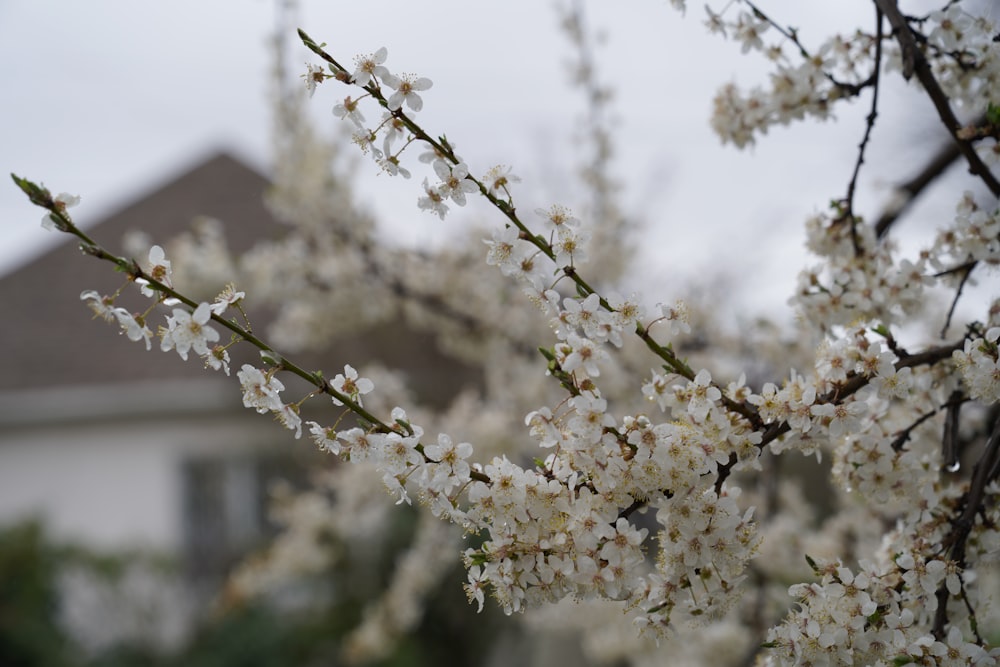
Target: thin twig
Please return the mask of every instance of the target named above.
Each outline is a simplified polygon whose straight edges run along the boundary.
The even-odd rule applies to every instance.
[[[873,65],[872,80],[873,90],[871,108],[866,120],[866,126],[862,141],[859,145],[858,155],[850,181],[844,202],[844,206],[851,226],[851,236],[855,257],[860,257],[862,252],[857,231],[857,224],[858,220],[854,212],[854,199],[859,173],[864,160],[864,156],[878,113],[878,105],[881,63],[882,57],[882,27],[883,15],[881,9],[876,5],[876,28],[875,57]]]
[[[942,340],[946,337],[946,333],[951,324],[952,318],[964,287],[977,263],[973,262],[963,266],[964,272],[957,287],[955,295],[952,301],[943,326],[940,332],[940,337]]]
[[[807,60],[814,60],[813,56],[799,40],[797,29],[784,27],[759,8],[752,0],[740,0],[751,9],[756,16],[774,28],[783,36],[795,45],[801,56]],[[877,73],[877,69],[866,80],[856,83],[849,83],[839,80],[831,73],[823,71],[824,77],[831,83],[845,96],[857,96],[867,87],[873,84]]]

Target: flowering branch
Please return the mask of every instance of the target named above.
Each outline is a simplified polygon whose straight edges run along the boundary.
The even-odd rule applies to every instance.
[[[994,196],[1000,197],[1000,183],[984,163],[968,141],[963,140],[958,133],[962,127],[951,108],[950,101],[937,81],[923,52],[919,47],[908,22],[899,9],[896,0],[874,0],[875,4],[887,18],[894,31],[902,52],[904,78],[909,79],[915,74],[931,99],[943,124],[951,135],[969,164],[970,171],[981,179]]]
[[[54,220],[57,228],[80,239],[82,250],[93,257],[110,262],[127,275],[130,281],[145,284],[160,295],[159,301],[175,300],[194,310],[199,309],[199,304],[140,267],[136,260],[121,257],[109,252],[81,230],[66,212],[65,207],[44,188],[11,173],[14,181],[33,203],[47,210]],[[284,370],[301,378],[351,411],[374,431],[387,434],[398,432],[398,427],[391,426],[366,410],[352,394],[339,391],[320,373],[307,371],[296,363],[277,353],[269,345],[245,328],[212,312],[209,319],[231,331],[238,338],[258,348],[264,357],[275,364],[274,370]],[[477,471],[471,471],[470,478],[487,483],[491,482],[488,477]],[[415,448],[423,455],[424,446],[418,443]]]
[[[545,238],[532,232],[517,214],[509,195],[507,200],[501,199],[488,185],[470,174],[463,177],[475,184],[484,198],[506,217],[509,222],[519,231],[518,238],[532,244],[551,261],[557,261],[556,249]],[[408,129],[416,139],[430,145],[433,151],[456,167],[462,163],[446,140],[436,141],[400,108],[390,109],[389,103],[374,80],[362,87]],[[667,364],[671,371],[690,380],[694,379],[695,373],[668,348],[657,344],[642,325],[636,323],[636,333],[646,344],[649,349]],[[304,45],[332,66],[335,79],[349,85],[358,85],[345,68],[301,29],[299,35]],[[584,297],[598,293],[577,271],[572,263],[559,269],[562,275],[574,283],[578,292]],[[601,307],[608,312],[616,311],[603,296],[598,295]],[[733,408],[745,413],[745,408],[739,408],[734,403]]]

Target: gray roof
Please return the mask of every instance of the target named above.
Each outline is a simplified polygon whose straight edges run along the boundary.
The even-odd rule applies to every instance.
[[[79,295],[88,288],[109,295],[126,282],[123,275],[114,271],[111,264],[82,255],[75,242],[66,234],[66,242],[0,279],[0,299],[6,320],[0,330],[0,347],[6,358],[0,378],[0,392],[4,391],[162,379],[203,378],[206,372],[198,361],[185,363],[156,349],[147,352],[144,345],[118,335],[118,326],[93,317]],[[228,234],[231,249],[238,253],[247,250],[255,239],[274,234],[277,225],[262,203],[268,179],[230,155],[220,152],[201,162],[103,220],[86,228],[89,235],[114,253],[122,253],[121,242],[128,230],[147,230],[159,241],[165,241],[187,229],[194,218],[203,214],[219,219],[230,233],[238,225],[241,234]]]
[[[6,357],[0,377],[0,396],[39,390],[108,387],[125,383],[141,386],[164,381],[206,380],[224,381],[221,375],[203,368],[196,355],[183,362],[173,353],[160,352],[154,338],[152,351],[118,334],[118,326],[95,318],[79,296],[82,291],[92,289],[110,295],[127,281],[111,264],[81,254],[69,235],[66,242],[0,279],[0,298],[6,322],[0,328],[0,348]],[[120,244],[127,231],[144,230],[157,242],[165,242],[188,229],[192,220],[201,215],[217,218],[225,228],[228,247],[238,256],[260,239],[280,235],[284,230],[271,216],[262,202],[268,183],[266,177],[230,155],[221,152],[207,158],[104,220],[86,227],[90,236],[113,252],[124,255]],[[468,368],[439,354],[433,337],[403,327],[380,327],[339,341],[331,351],[293,357],[307,368],[323,368],[331,378],[347,363],[357,366],[377,358],[390,367],[406,367],[412,388],[425,400],[436,404],[478,377]],[[244,362],[259,364],[259,355],[248,345],[231,348],[233,373]],[[146,308],[149,301],[135,294],[125,307]],[[267,313],[253,319],[256,325],[266,324]],[[152,319],[151,329],[162,320]]]

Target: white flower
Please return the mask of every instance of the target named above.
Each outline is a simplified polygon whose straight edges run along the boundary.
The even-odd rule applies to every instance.
[[[454,488],[463,485],[469,480],[471,472],[470,466],[466,460],[473,454],[472,444],[462,443],[455,444],[448,435],[443,433],[438,435],[438,444],[425,446],[424,454],[433,462],[426,464],[426,469],[429,473],[428,486],[433,489],[447,494]]]
[[[364,129],[364,117],[358,109],[358,100],[354,100],[349,96],[344,99],[343,103],[335,105],[332,110],[333,115],[342,119],[349,119],[360,129]]]
[[[464,206],[466,202],[465,194],[477,192],[479,188],[474,182],[468,179],[469,173],[468,166],[464,162],[451,166],[442,160],[438,160],[433,163],[434,170],[442,182],[438,187],[441,195],[446,198],[450,198],[460,206]]]
[[[354,82],[360,86],[366,86],[372,82],[372,77],[384,78],[390,72],[382,65],[387,57],[387,49],[384,46],[373,54],[364,57],[358,56],[355,60],[356,69],[352,75]]]
[[[434,161],[439,160],[450,159],[450,157],[439,151],[435,146],[427,144],[429,145],[425,145],[425,150],[418,157],[419,161],[426,164],[432,164]],[[446,146],[452,151],[452,155],[460,162],[462,162],[461,158],[455,153],[456,143],[452,142],[448,140]]]
[[[404,141],[408,133],[408,129],[405,124],[401,119],[397,118],[390,112],[384,112],[378,127],[378,131],[381,132],[383,138],[382,149],[386,155],[392,155],[392,147],[397,140]]]
[[[591,391],[585,391],[569,400],[576,413],[570,419],[570,426],[575,434],[587,444],[599,442],[604,427],[614,427],[615,423],[614,417],[607,413],[607,403],[605,399],[601,398]]]
[[[109,322],[113,321],[114,317],[113,299],[107,296],[103,296],[93,290],[83,291],[80,296],[81,300],[88,301],[88,306],[95,314],[95,316],[99,317]]]
[[[535,210],[535,213],[544,219],[544,226],[547,231],[556,232],[566,228],[578,228],[580,225],[580,220],[572,215],[571,210],[559,205],[553,205],[547,210],[539,208]]]
[[[278,393],[284,389],[283,384],[272,376],[268,375],[248,364],[244,364],[238,374],[244,394],[243,399],[245,407],[254,408],[261,414],[272,410],[279,411],[283,409],[283,404]]]
[[[558,235],[558,239],[553,243],[552,248],[555,255],[555,261],[560,266],[571,266],[577,263],[586,261],[588,256],[584,247],[590,236],[589,232],[582,230],[567,230]]]
[[[716,34],[720,34],[724,37],[726,36],[725,25],[721,15],[713,12],[711,8],[706,5],[705,8],[707,15],[708,15],[704,25],[708,29],[710,33]]]
[[[318,84],[323,82],[327,77],[322,66],[313,64],[307,64],[307,72],[303,75],[309,96],[312,97]]]
[[[666,323],[668,330],[668,335],[672,337],[692,332],[689,323],[689,311],[687,305],[681,301],[677,301],[674,306],[669,306],[665,304],[658,304],[657,308],[661,311],[662,317],[654,322],[658,323],[662,322]]]
[[[688,409],[689,413],[700,419],[704,419],[713,405],[720,400],[722,395],[720,390],[712,384],[711,373],[706,369],[701,369],[687,388],[691,393]]]
[[[66,193],[61,193],[54,198],[54,205],[57,210],[63,212],[68,208],[78,205],[81,199],[79,196],[73,195]],[[41,220],[42,227],[47,230],[51,230],[62,229],[62,223],[50,213],[46,213]]]
[[[351,141],[361,149],[363,153],[367,155],[370,150],[373,157],[376,162],[381,163],[383,156],[383,152],[375,146],[374,142],[377,137],[374,133],[366,130],[352,135]]]
[[[339,454],[341,450],[340,444],[337,439],[337,433],[335,428],[331,428],[324,427],[315,422],[311,421],[306,423],[310,431],[311,437],[321,451],[326,451],[335,454]]]
[[[444,201],[447,196],[443,193],[440,185],[431,186],[426,178],[422,181],[425,192],[425,196],[418,198],[418,209],[425,210],[437,214],[443,220],[449,209],[447,205]]]
[[[570,324],[581,329],[586,336],[595,340],[601,339],[602,329],[605,319],[600,303],[600,296],[595,292],[582,299],[574,297],[566,297],[564,301],[565,317]]]
[[[275,411],[278,421],[287,428],[295,432],[294,437],[297,439],[301,437],[301,419],[297,407],[293,404],[283,404],[280,409]]]
[[[153,333],[147,326],[133,315],[123,308],[113,307],[113,301],[111,297],[103,296],[92,290],[88,290],[81,293],[81,300],[89,301],[88,305],[95,314],[108,322],[117,321],[122,330],[132,341],[145,340],[147,350],[151,349],[151,340]]]
[[[116,308],[111,312],[117,320],[122,329],[129,339],[133,341],[144,340],[147,350],[151,350],[151,341],[153,333],[144,323],[139,321],[134,315],[122,308]]]
[[[867,411],[865,404],[858,401],[851,401],[837,404],[827,403],[815,404],[810,407],[811,414],[820,418],[821,422],[826,424],[832,437],[836,438],[859,431],[861,427],[861,419]]]
[[[235,305],[245,298],[245,292],[236,290],[234,285],[230,282],[215,299],[210,308],[213,314],[221,317],[230,306]]]
[[[219,340],[219,333],[214,329],[206,325],[211,317],[211,306],[207,303],[201,303],[192,314],[179,308],[173,310],[173,316],[167,318],[168,328],[162,334],[161,349],[165,351],[176,349],[181,358],[187,360],[188,351],[192,349],[198,354],[203,356],[209,354],[208,344]]]
[[[650,380],[642,385],[642,393],[648,400],[657,402],[661,410],[665,411],[671,396],[668,391],[669,387],[667,382],[667,378],[657,373],[654,369]]]
[[[495,229],[492,235],[492,239],[484,239],[483,243],[487,244],[489,248],[486,261],[488,265],[494,265],[503,269],[511,265],[515,243],[518,239],[519,231],[515,226],[509,226],[502,229]]]
[[[759,36],[769,28],[769,24],[764,19],[757,19],[751,14],[747,12],[742,12],[736,25],[736,31],[735,38],[742,43],[741,50],[744,54],[752,50],[758,50],[763,48],[763,42]]]
[[[155,245],[150,248],[148,258],[148,267],[147,272],[151,278],[167,286],[172,286],[171,280],[172,274],[171,262],[165,258],[165,254],[163,249],[160,245]],[[157,291],[150,287],[148,282],[143,281],[139,291],[144,295],[151,298],[156,296]]]
[[[614,311],[612,317],[616,325],[622,329],[634,328],[637,322],[645,317],[645,309],[639,302],[639,296],[633,293],[627,299],[614,292],[607,294],[607,301]]]
[[[430,89],[433,85],[431,80],[424,77],[417,78],[408,74],[398,77],[387,72],[386,74],[380,77],[386,85],[396,91],[388,99],[388,108],[393,111],[399,110],[404,102],[414,112],[420,111],[423,103],[417,92]]]
[[[468,570],[468,582],[464,586],[470,603],[475,600],[478,604],[478,613],[483,611],[485,597],[484,593],[485,585],[488,581],[484,572],[480,566],[474,565]]]
[[[332,387],[339,392],[347,396],[354,402],[362,407],[361,395],[369,393],[374,389],[374,384],[370,379],[364,378],[359,378],[357,371],[351,365],[345,365],[343,374],[337,374],[331,384]],[[335,405],[342,405],[344,404],[335,397],[331,398]]]
[[[508,166],[498,165],[490,169],[483,179],[488,189],[489,194],[496,197],[505,196],[510,197],[509,185],[513,183],[520,182],[520,178],[512,173],[512,169]]]
[[[872,380],[872,385],[876,390],[879,396],[883,398],[907,398],[914,381],[911,367],[903,367],[897,371],[893,362],[891,353],[882,353],[890,359],[884,363],[880,358],[877,374]]]
[[[410,172],[399,164],[398,156],[388,156],[378,162],[379,166],[387,173],[393,176],[399,175],[408,180],[411,176]]]
[[[220,345],[216,345],[210,350],[208,354],[203,355],[205,366],[214,370],[223,370],[227,376],[231,375],[229,366],[230,358],[226,349]]]
[[[600,375],[599,363],[610,361],[609,355],[590,339],[571,334],[567,337],[567,342],[556,346],[557,357],[563,370],[571,373],[579,371],[590,377],[596,377]]]

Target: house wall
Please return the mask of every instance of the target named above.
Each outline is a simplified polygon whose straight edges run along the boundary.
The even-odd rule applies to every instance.
[[[184,546],[186,523],[185,510],[197,512],[201,509],[185,502],[185,471],[199,461],[246,461],[265,452],[288,447],[289,433],[266,417],[250,414],[240,403],[237,388],[228,383],[183,382],[161,387],[153,385],[86,387],[14,396],[0,396],[0,524],[7,524],[32,515],[43,519],[54,537],[70,539],[101,548],[144,547],[175,552]],[[220,493],[238,507],[242,494],[238,483]],[[239,465],[229,477],[239,481]],[[299,443],[302,451],[309,453],[308,443]]]

